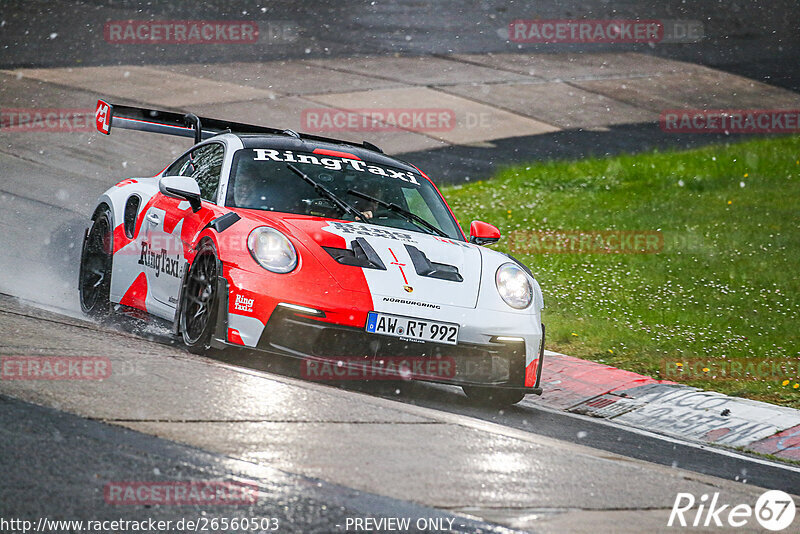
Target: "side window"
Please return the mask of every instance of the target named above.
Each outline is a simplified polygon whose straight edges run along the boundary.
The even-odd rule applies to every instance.
[[[191,168],[191,175],[198,183],[201,193],[201,198],[212,202],[216,201],[216,195],[220,180],[221,170],[224,157],[224,149],[222,145],[216,143],[212,143],[201,147],[191,152],[190,158],[181,170],[181,175],[188,175]]]
[[[179,176],[183,175],[186,176],[191,175],[191,171],[192,170],[188,169],[190,161],[190,155],[191,154],[187,153],[170,165],[164,172],[163,176]]]

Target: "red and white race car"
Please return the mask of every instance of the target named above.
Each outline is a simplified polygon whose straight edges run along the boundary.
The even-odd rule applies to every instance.
[[[194,137],[195,145],[154,177],[127,179],[110,188],[99,198],[83,243],[79,281],[82,309],[93,316],[128,307],[169,321],[191,351],[240,348],[258,354],[276,353],[303,358],[306,374],[320,379],[385,377],[418,379],[460,385],[469,396],[491,404],[517,403],[526,393],[538,393],[543,357],[542,292],[528,269],[509,256],[484,247],[501,237],[496,227],[475,220],[468,240],[433,182],[414,166],[387,156],[371,143],[357,144],[293,132],[175,113],[107,104],[100,100],[97,109],[97,129],[107,134],[115,127]]]

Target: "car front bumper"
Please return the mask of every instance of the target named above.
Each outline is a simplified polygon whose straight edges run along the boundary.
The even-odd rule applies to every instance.
[[[229,320],[238,317],[229,313],[228,282],[222,276],[218,280],[218,303],[217,324],[211,342],[213,348],[228,350],[234,349],[283,355],[303,359],[302,376],[314,380],[418,380],[464,386],[482,386],[542,395],[540,383],[544,354],[544,324],[536,347],[526,347],[531,338],[504,338],[506,332],[498,332],[498,336],[480,336],[480,342],[459,342],[456,346],[429,342],[424,343],[393,337],[368,333],[364,329],[320,320],[287,307],[277,306],[258,337],[241,344],[231,341]]]

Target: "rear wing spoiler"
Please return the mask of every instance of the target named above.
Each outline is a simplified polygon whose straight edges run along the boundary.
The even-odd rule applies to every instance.
[[[191,113],[187,114],[112,104],[98,99],[95,118],[97,131],[109,135],[112,128],[120,128],[192,138],[196,143],[223,133],[250,134],[267,134],[289,136],[297,138],[355,146],[382,153],[381,149],[369,142],[357,143],[307,134],[298,133],[288,129],[280,129],[209,118],[199,117]]]

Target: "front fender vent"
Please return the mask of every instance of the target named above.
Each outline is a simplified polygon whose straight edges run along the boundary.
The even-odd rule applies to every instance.
[[[127,200],[125,205],[124,214],[123,227],[126,237],[133,240],[139,210],[141,203],[141,197],[137,194],[132,194]]]

